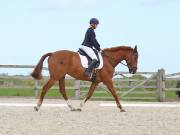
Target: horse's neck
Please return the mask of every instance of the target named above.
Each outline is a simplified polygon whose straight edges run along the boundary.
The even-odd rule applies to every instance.
[[[109,60],[113,67],[116,67],[121,61],[126,60],[129,52],[128,51],[118,50],[120,51],[110,52],[108,55],[112,57],[109,57]]]

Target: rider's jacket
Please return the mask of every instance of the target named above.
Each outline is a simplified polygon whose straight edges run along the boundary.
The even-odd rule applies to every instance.
[[[93,47],[99,51],[100,51],[100,45],[96,39],[96,36],[93,28],[88,28],[88,30],[86,32],[84,40],[82,43],[82,45],[92,48]]]

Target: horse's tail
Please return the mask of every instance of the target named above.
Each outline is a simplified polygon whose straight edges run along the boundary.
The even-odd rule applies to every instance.
[[[53,55],[51,54],[53,53],[48,53],[44,55],[43,55],[38,63],[31,74],[32,77],[37,80],[40,80],[42,77],[41,72],[42,74],[43,63],[46,57]]]

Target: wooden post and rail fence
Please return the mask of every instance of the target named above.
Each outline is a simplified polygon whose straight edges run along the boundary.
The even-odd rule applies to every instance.
[[[165,71],[164,69],[160,69],[156,72],[138,72],[134,75],[146,76],[144,78],[139,79],[131,77],[129,73],[127,72],[115,72],[114,77],[114,86],[116,89],[120,89],[116,92],[121,98],[128,99],[156,99],[161,102],[165,101],[166,97],[165,92],[168,91],[180,91],[180,88],[176,88],[174,87],[170,88],[166,88],[166,81],[169,80],[177,81],[180,80],[180,78],[175,76],[180,76],[180,73],[165,75]],[[77,99],[83,98],[87,92],[88,88],[90,87],[90,83],[79,81],[79,80],[72,79],[73,81],[73,87],[67,86],[66,89],[73,89],[74,91],[74,98]],[[31,69],[35,67],[36,66],[30,65],[0,65],[0,69],[7,68],[21,68],[19,69],[25,68],[25,69],[29,68]],[[34,91],[35,97],[37,97],[39,89],[42,86],[39,86],[38,81],[35,80],[34,85]],[[102,84],[99,85],[100,90],[95,91],[95,93],[106,93],[107,95],[108,89],[107,91],[106,87]],[[105,99],[109,99],[110,97],[103,96],[105,97],[100,96],[100,97],[97,96],[93,98],[101,99],[101,98]],[[132,97],[134,96],[129,96],[130,94],[139,95],[143,94],[146,95],[152,95],[150,96],[140,96]],[[8,76],[0,76],[0,78],[6,78],[10,76]],[[43,70],[47,70],[49,69],[44,67]],[[29,77],[27,77],[31,79],[33,78]],[[23,78],[24,77],[20,78],[23,79]],[[148,85],[146,84],[149,83]],[[79,90],[82,89],[84,90]]]

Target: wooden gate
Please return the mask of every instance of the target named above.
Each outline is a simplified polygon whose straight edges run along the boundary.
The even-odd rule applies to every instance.
[[[131,100],[153,100],[164,101],[165,99],[165,73],[164,69],[161,69],[157,71],[159,72],[139,72],[132,76],[127,72],[115,72],[113,81],[117,94],[122,98],[120,99]],[[107,88],[102,84],[100,84],[94,94],[93,99],[103,99],[107,100],[109,99],[113,99],[113,98],[108,92]],[[77,97],[83,98],[87,91],[90,85],[90,83],[84,83],[77,80],[79,85],[78,88],[80,89],[76,89],[76,91],[80,91],[81,88],[81,92],[77,92],[82,94]]]

